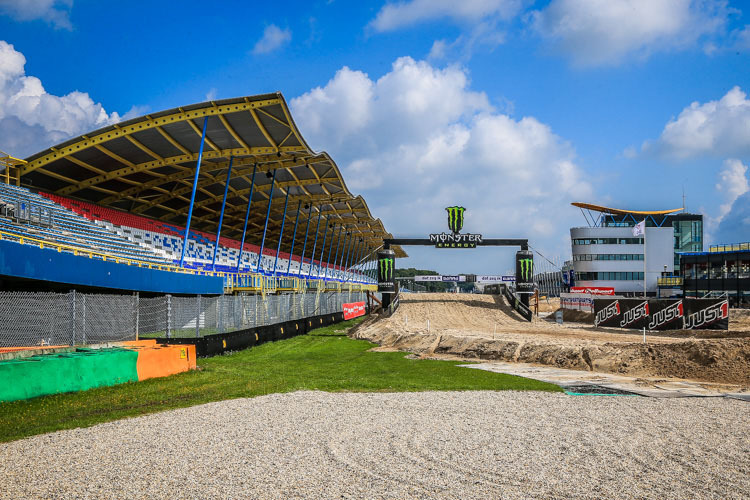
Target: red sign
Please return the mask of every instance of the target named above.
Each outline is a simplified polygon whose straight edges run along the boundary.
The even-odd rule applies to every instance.
[[[347,320],[362,316],[365,314],[366,310],[365,302],[357,302],[353,303],[347,303],[343,304],[343,311],[344,319]]]
[[[610,287],[571,287],[571,293],[583,293],[595,295],[615,295],[614,288]]]

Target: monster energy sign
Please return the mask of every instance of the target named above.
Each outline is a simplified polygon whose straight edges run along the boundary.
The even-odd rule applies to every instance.
[[[382,293],[395,293],[396,289],[394,277],[395,261],[395,251],[388,249],[384,249],[377,252],[378,261],[377,265],[378,287],[378,291]]]
[[[525,281],[529,281],[533,275],[533,259],[529,259],[525,258],[526,259],[520,259],[519,261],[521,265],[521,278]]]
[[[392,278],[393,270],[393,258],[384,258],[379,260],[378,265],[379,265],[380,281],[387,281]]]
[[[463,227],[465,208],[460,206],[445,207],[448,214],[448,227],[452,233],[442,233],[430,234],[429,238],[431,243],[434,243],[436,248],[476,248],[477,244],[482,242],[482,234],[461,234],[460,232]]]
[[[516,291],[519,293],[532,293],[535,287],[534,282],[533,252],[526,250],[521,250],[516,253]]]

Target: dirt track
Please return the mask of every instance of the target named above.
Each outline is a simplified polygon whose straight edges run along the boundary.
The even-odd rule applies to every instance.
[[[730,331],[688,331],[648,332],[646,345],[640,333],[612,328],[596,328],[591,325],[566,322],[563,326],[537,317],[530,323],[524,320],[508,306],[500,296],[460,294],[410,294],[402,296],[400,307],[391,318],[363,323],[353,334],[385,346],[425,355],[445,354],[463,357],[544,364],[559,367],[642,376],[674,377],[750,387],[750,314],[738,313],[730,322]],[[547,308],[555,309],[551,303]]]

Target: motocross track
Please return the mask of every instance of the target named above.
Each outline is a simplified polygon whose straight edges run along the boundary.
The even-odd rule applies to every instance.
[[[707,330],[648,332],[645,345],[641,332],[615,328],[596,328],[590,324],[569,322],[559,325],[553,321],[537,318],[530,323],[521,318],[499,295],[459,294],[402,294],[399,308],[390,318],[368,319],[351,333],[355,337],[372,341],[383,347],[412,352],[425,356],[449,355],[463,358],[533,363],[564,368],[621,374],[642,377],[671,377],[734,385],[750,389],[750,315],[749,311],[731,310],[729,331]],[[541,302],[540,315],[556,309],[556,304]]]

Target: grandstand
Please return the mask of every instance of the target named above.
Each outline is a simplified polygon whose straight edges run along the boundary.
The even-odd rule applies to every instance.
[[[364,272],[382,238],[390,236],[379,220],[373,218],[363,199],[350,194],[336,165],[326,153],[312,152],[295,127],[281,93],[191,105],[138,118],[80,136],[25,159],[8,163],[4,171],[6,183],[0,189],[0,236],[6,240],[110,262],[156,266],[161,270],[223,277],[231,284],[230,275],[245,274],[368,283],[374,280]],[[290,200],[297,203],[296,210],[288,210]],[[113,282],[111,288],[131,289]]]
[[[3,292],[77,290],[82,292],[191,296],[251,293],[263,294],[374,290],[374,260],[384,238],[391,237],[380,220],[373,217],[363,198],[350,193],[335,162],[327,153],[312,151],[296,128],[283,96],[279,93],[200,103],[151,114],[84,134],[22,160],[0,154],[0,276]],[[194,316],[192,324],[202,323]]]

